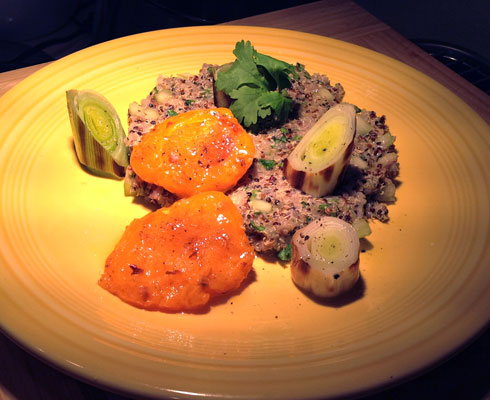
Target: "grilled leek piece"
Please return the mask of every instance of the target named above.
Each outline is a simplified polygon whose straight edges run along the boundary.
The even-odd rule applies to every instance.
[[[124,142],[125,133],[118,115],[114,108],[109,101],[97,92],[88,90],[81,91],[75,90],[66,91],[67,104],[77,156],[81,164],[85,165],[89,170],[99,175],[120,178],[124,177],[126,168],[129,162],[128,150]]]
[[[288,181],[292,186],[306,193],[316,197],[322,197],[333,192],[347,165],[354,146],[354,141],[356,129],[356,113],[353,105],[342,103],[330,108],[305,135],[288,157],[285,168],[285,174]]]
[[[360,277],[359,264],[360,244],[357,231],[353,226],[338,218],[326,216],[314,221],[294,233],[292,240],[292,253],[291,276],[297,286],[320,297],[334,297],[352,288]]]

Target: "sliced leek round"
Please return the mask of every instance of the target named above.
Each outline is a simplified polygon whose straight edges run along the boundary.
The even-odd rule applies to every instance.
[[[297,286],[320,297],[334,297],[351,289],[360,278],[359,263],[360,245],[357,231],[348,223],[338,218],[332,217],[323,217],[296,231],[292,239],[292,256],[291,275],[292,279]]]
[[[305,135],[288,157],[285,168],[285,174],[288,181],[292,186],[306,193],[316,197],[322,197],[333,192],[347,165],[353,149],[356,126],[356,115],[354,106],[342,103],[330,108]]]
[[[111,103],[99,93],[89,90],[70,90],[66,92],[68,110],[73,134],[76,153],[80,162],[93,172],[101,175],[122,178],[125,174],[125,169],[129,163],[127,147],[124,142],[125,133],[118,115]]]

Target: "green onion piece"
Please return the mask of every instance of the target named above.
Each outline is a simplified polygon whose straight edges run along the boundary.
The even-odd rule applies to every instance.
[[[99,175],[117,178],[122,178],[125,174],[125,170],[129,163],[127,147],[124,143],[125,133],[118,115],[113,106],[101,95],[96,92],[88,90],[81,91],[75,90],[66,91],[67,104],[77,156],[81,164],[85,165],[89,170]]]
[[[363,136],[367,135],[370,131],[374,129],[366,120],[359,115],[356,115],[356,131],[357,135],[362,136]]]
[[[359,238],[362,238],[367,236],[371,234],[371,230],[369,225],[367,221],[364,219],[359,218],[355,220],[352,224],[357,233]]]

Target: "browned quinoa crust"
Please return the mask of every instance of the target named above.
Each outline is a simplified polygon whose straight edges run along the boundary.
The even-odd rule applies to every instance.
[[[291,187],[283,173],[284,161],[300,140],[323,114],[331,107],[342,102],[345,92],[340,84],[331,85],[326,75],[307,73],[302,66],[297,65],[298,75],[288,92],[295,104],[294,113],[284,125],[266,129],[258,127],[253,137],[256,148],[256,157],[251,168],[234,189],[227,193],[241,212],[245,222],[246,230],[252,244],[257,252],[279,251],[288,245],[295,231],[305,226],[311,221],[325,215],[335,216],[351,223],[360,218],[374,218],[384,222],[389,219],[385,193],[395,187],[393,183],[399,172],[396,147],[383,139],[389,131],[384,116],[377,116],[374,111],[360,110],[357,115],[371,126],[371,131],[363,136],[357,134],[351,161],[342,184],[338,187],[333,195],[322,198],[315,198]],[[129,128],[127,143],[130,147],[137,145],[141,137],[168,116],[194,109],[214,107],[211,65],[205,64],[197,75],[174,77],[158,77],[157,85],[141,103],[131,105],[128,116]],[[174,195],[160,187],[144,182],[128,166],[126,178],[127,192],[159,206],[168,206],[177,199]],[[163,102],[157,102],[157,93],[168,89],[173,94]],[[259,208],[255,207],[258,201],[267,206]]]

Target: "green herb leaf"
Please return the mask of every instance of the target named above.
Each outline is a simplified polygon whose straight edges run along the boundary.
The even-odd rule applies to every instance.
[[[259,159],[260,163],[264,166],[266,170],[271,170],[275,167],[276,163],[277,162],[273,160],[263,159]]]
[[[289,244],[287,246],[282,249],[278,252],[277,256],[280,260],[287,261],[291,260],[292,254],[292,246],[293,245]]]
[[[254,229],[260,232],[265,231],[266,228],[264,226],[260,226],[256,225],[253,221],[250,221],[249,225]]]
[[[272,137],[273,141],[278,142],[287,143],[288,141],[287,137],[283,135],[281,136],[276,136]]]
[[[269,83],[272,90],[276,89],[280,91],[285,88],[291,87],[290,75],[297,77],[297,74],[294,65],[285,62],[274,58],[267,55],[262,54],[255,51],[256,61],[257,65],[265,70],[261,71],[266,78],[268,78]],[[270,78],[274,79],[271,82]]]
[[[282,127],[280,128],[281,136],[274,136],[272,137],[273,141],[278,142],[287,143],[289,140],[287,136],[287,135],[289,132],[287,128]]]
[[[176,111],[172,110],[168,110],[167,113],[168,116],[170,117],[178,115],[178,113]]]
[[[249,127],[257,123],[259,119],[265,119],[273,114],[281,123],[286,120],[293,107],[293,101],[283,89],[291,87],[291,76],[297,76],[294,66],[285,62],[257,52],[250,43],[242,40],[236,43],[234,53],[237,58],[231,67],[227,70],[218,72],[216,83],[216,88],[228,94],[233,100],[230,108],[235,116],[245,127]]]

